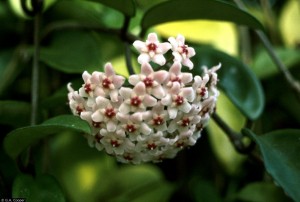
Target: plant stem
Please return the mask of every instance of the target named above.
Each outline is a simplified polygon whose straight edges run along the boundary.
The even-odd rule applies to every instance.
[[[31,94],[31,125],[36,125],[37,123],[38,104],[39,84],[39,40],[40,22],[41,14],[39,13],[37,13],[34,18],[34,51],[33,60],[32,75]]]
[[[278,56],[274,51],[274,49],[271,43],[263,31],[257,30],[255,30],[255,34],[256,33],[263,44],[269,55],[277,67],[283,74],[285,78],[291,87],[295,92],[299,100],[300,98],[300,85],[299,81],[295,80],[294,78],[283,62],[282,62]],[[240,8],[243,10],[247,11],[247,9],[243,2],[240,0],[234,0],[234,1],[238,6]]]
[[[237,151],[242,154],[248,154],[253,150],[254,146],[254,142],[252,141],[249,146],[246,147],[243,142],[242,139],[243,139],[243,135],[239,133],[234,132],[215,112],[213,115],[212,113],[212,117],[214,120],[218,125],[227,135],[229,139],[232,143]]]
[[[262,42],[264,46],[269,54],[274,63],[276,64],[279,69],[283,74],[285,77],[285,78],[290,85],[297,94],[298,97],[300,97],[300,85],[299,81],[295,80],[291,73],[290,72],[287,68],[274,51],[274,49],[272,46],[272,45],[266,36],[262,31],[258,30],[256,30],[256,33]]]

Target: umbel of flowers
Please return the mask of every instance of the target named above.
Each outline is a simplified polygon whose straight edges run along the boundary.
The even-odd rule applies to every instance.
[[[89,145],[116,157],[118,161],[126,163],[158,162],[166,158],[173,158],[182,148],[193,146],[200,136],[200,132],[207,123],[214,110],[219,92],[216,87],[218,81],[216,72],[220,67],[220,65],[208,69],[203,66],[203,76],[194,76],[188,72],[182,72],[182,68],[193,69],[193,64],[189,58],[195,55],[195,50],[185,44],[185,39],[182,35],[168,38],[169,42],[159,43],[156,33],[150,33],[146,42],[136,41],[132,44],[140,53],[137,61],[141,66],[140,73],[129,76],[126,87],[124,77],[116,74],[111,63],[106,64],[103,72],[96,71],[91,74],[85,71],[82,76],[84,83],[78,91],[74,91],[69,82],[68,87],[68,92],[69,105],[74,115],[88,122],[92,130],[92,134],[85,134]],[[170,49],[174,58],[171,64],[167,64],[164,56]],[[155,71],[152,66],[153,62],[161,66]]]

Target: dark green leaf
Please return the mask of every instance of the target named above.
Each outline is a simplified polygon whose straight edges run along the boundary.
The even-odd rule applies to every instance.
[[[222,66],[220,70],[218,70],[219,86],[226,94],[229,98],[242,113],[248,118],[253,120],[259,117],[264,107],[264,96],[261,85],[259,81],[252,71],[244,64],[239,60],[232,57],[222,52],[213,49],[207,48],[194,48],[197,54],[193,60],[195,65],[194,70],[195,74],[201,75],[201,67],[204,65],[209,68],[216,65],[221,62]]]
[[[254,59],[253,66],[253,71],[255,72],[257,76],[261,78],[265,78],[276,74],[280,72],[270,57],[265,50],[261,50]],[[288,68],[300,63],[300,50],[296,49],[278,48],[274,49],[274,50],[281,60]]]
[[[43,47],[41,50],[40,57],[42,61],[49,65],[49,66],[67,73],[81,73],[85,70],[90,71],[101,68],[101,51],[99,47],[101,43],[96,38],[94,34],[90,32],[70,31],[64,31],[66,32],[61,32],[54,36],[54,39],[49,47]]]
[[[263,156],[265,166],[267,170],[278,184],[282,187],[287,194],[296,201],[300,201],[300,194],[299,190],[300,184],[300,163],[299,159],[300,147],[300,130],[294,129],[288,129],[275,131],[259,136],[255,134],[251,131],[246,129],[242,132],[252,137],[256,142],[258,144]]]
[[[22,69],[24,65],[19,65],[19,59],[20,49],[12,50],[8,49],[4,51],[1,51],[0,54],[0,95],[3,94],[4,90],[14,82],[17,76],[20,72]]]
[[[277,202],[289,201],[289,199],[283,192],[280,188],[276,186],[272,183],[262,182],[257,182],[255,183],[251,183],[246,186],[237,194],[236,199],[244,201],[253,202],[264,202],[268,201]]]
[[[132,1],[134,0],[89,0],[92,1],[98,2],[100,3],[115,9],[123,13],[123,14],[131,17],[134,16],[136,11],[134,2]]]
[[[0,124],[5,124],[10,125],[16,127],[24,126],[29,124],[30,112],[30,104],[26,102],[16,101],[0,101],[0,107],[1,105],[0,112]]]
[[[52,23],[47,27],[50,28],[65,26],[69,25],[78,26],[90,26],[96,28],[102,25],[111,28],[121,28],[124,20],[124,16],[119,12],[111,8],[104,6],[101,4],[93,2],[78,0],[61,0],[56,3],[55,7],[51,11],[51,15],[53,23]],[[73,22],[79,23],[77,24]]]
[[[62,116],[55,117],[46,121],[40,125],[32,126],[25,127],[17,129],[11,132],[5,137],[4,142],[4,148],[10,157],[15,158],[25,149],[29,146],[35,143],[39,140],[51,134],[54,134],[61,131],[66,130],[71,130],[76,132],[87,133],[91,133],[88,123],[82,120],[78,117],[71,115],[60,115]]]
[[[45,175],[39,176],[35,179],[34,179],[29,175],[25,175],[23,174],[18,176],[17,177],[14,182],[12,192],[12,197],[17,198],[25,198],[27,202],[28,201],[33,202],[41,202],[39,201],[48,202],[64,202],[65,198],[61,188],[58,183],[53,177],[49,175]]]
[[[142,21],[142,28],[145,30],[152,26],[163,23],[167,22],[185,20],[203,19],[212,20],[227,21],[239,24],[248,26],[255,29],[264,29],[260,22],[248,13],[243,11],[235,6],[221,1],[209,0],[188,0],[190,1],[182,0],[174,0],[172,1],[167,1],[157,5],[151,8],[146,12]]]

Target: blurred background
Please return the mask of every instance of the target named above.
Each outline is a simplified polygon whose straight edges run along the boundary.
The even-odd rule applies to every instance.
[[[67,201],[128,201],[132,202],[173,201],[217,202],[222,201],[286,201],[290,200],[265,171],[263,165],[245,155],[237,153],[227,137],[212,119],[207,128],[203,129],[202,136],[195,146],[182,151],[173,159],[168,159],[156,164],[128,165],[119,163],[112,157],[89,146],[85,138],[80,134],[68,131],[62,131],[47,137],[32,147],[34,175],[45,173],[55,177]],[[67,102],[67,84],[70,80],[76,90],[82,85],[81,75],[83,71],[101,71],[105,62],[111,62],[121,75],[128,76],[125,60],[125,48],[122,40],[113,31],[122,28],[125,16],[117,10],[98,2],[79,0],[46,0],[41,19],[40,36],[40,53],[39,108],[38,119],[40,123],[49,118],[63,114],[71,114]],[[184,35],[188,44],[192,44],[212,47],[242,61],[248,65],[261,82],[265,96],[265,107],[263,113],[255,122],[254,130],[258,133],[264,133],[277,129],[299,127],[300,119],[299,113],[300,109],[299,103],[282,76],[263,48],[253,30],[227,22],[203,20],[193,20],[160,24],[148,30],[156,32],[165,41],[170,36]],[[34,49],[33,42],[33,18],[24,13],[19,0],[0,0],[0,108],[1,142],[6,134],[17,128],[30,125],[31,68]],[[298,80],[300,79],[300,48],[300,2],[296,0],[242,0],[250,13],[264,25],[266,34],[274,46],[274,50]],[[11,196],[14,179],[22,171],[16,162],[9,157],[1,146],[0,157],[0,196]],[[221,118],[237,132],[245,126],[247,120],[222,91],[217,104],[217,111]],[[150,8],[164,1],[158,0],[135,0],[136,15],[131,18],[129,32],[137,36],[141,30],[140,23],[145,12]],[[138,66],[133,56],[133,63],[138,72]]]

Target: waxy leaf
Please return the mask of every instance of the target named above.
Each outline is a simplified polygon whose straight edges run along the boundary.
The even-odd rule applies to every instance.
[[[132,17],[134,16],[136,11],[134,2],[132,1],[134,0],[88,0],[91,1],[98,2],[105,5],[117,10],[121,12],[125,15]]]
[[[12,197],[17,198],[24,198],[27,200],[25,201],[38,202],[42,201],[45,202],[64,202],[65,198],[61,188],[56,180],[52,176],[48,175],[43,175],[39,176],[35,179],[34,179],[29,175],[22,174],[18,176],[17,177],[13,184],[12,193]]]
[[[212,0],[174,0],[172,1],[167,1],[157,5],[149,9],[145,14],[142,20],[142,28],[145,30],[155,25],[167,22],[185,20],[205,19],[208,20],[229,21],[241,25],[245,25],[252,28],[264,30],[262,24],[255,18],[248,13],[240,9],[233,5],[224,2]]]
[[[201,75],[203,65],[209,68],[218,64],[221,63],[222,67],[218,71],[219,85],[221,89],[225,92],[228,97],[243,114],[247,117],[252,120],[257,119],[260,115],[264,107],[264,96],[261,85],[259,81],[252,71],[244,64],[239,60],[231,56],[219,51],[209,48],[195,48],[197,55],[193,58],[194,66],[193,70],[195,74]]]
[[[275,75],[276,73],[280,73],[280,72],[268,54],[265,50],[259,51],[254,60],[252,69],[259,78],[266,78]],[[300,64],[300,50],[296,49],[288,48],[275,48],[274,50],[280,59],[286,66],[288,68],[292,67],[298,64]]]
[[[91,133],[88,123],[82,120],[78,117],[71,115],[61,115],[48,120],[43,123],[39,125],[25,127],[16,129],[8,134],[7,135],[4,140],[4,148],[7,153],[10,157],[15,158],[23,151],[28,147],[36,142],[41,139],[51,134],[55,134],[64,130],[69,130],[77,132],[86,133]]]
[[[100,43],[94,34],[90,32],[70,31],[64,31],[56,34],[52,42],[49,47],[45,47],[41,48],[40,59],[51,67],[62,71],[68,73],[81,73],[86,70],[89,71],[95,70],[100,68],[101,64],[101,56]]]
[[[258,136],[248,129],[244,129],[242,132],[252,137],[258,145],[261,151],[264,161],[266,169],[269,172],[276,182],[276,183],[280,185],[288,195],[296,201],[300,201],[300,194],[299,190],[300,184],[300,163],[299,159],[300,147],[300,129],[287,129],[275,131],[262,135]]]

